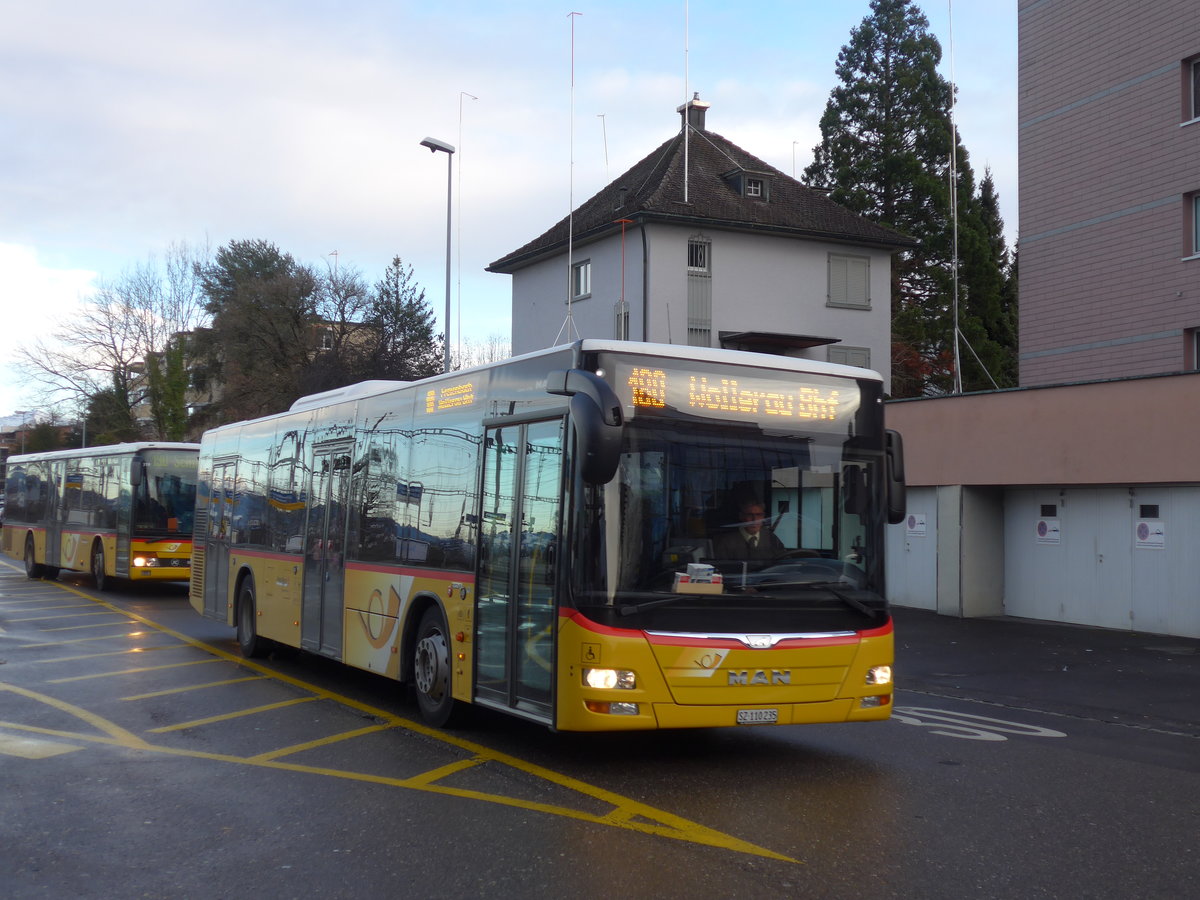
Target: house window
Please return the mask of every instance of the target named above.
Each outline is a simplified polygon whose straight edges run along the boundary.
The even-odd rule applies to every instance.
[[[1190,78],[1188,79],[1190,90],[1188,100],[1188,104],[1190,115],[1190,119],[1200,119],[1200,59],[1195,59],[1190,62]]]
[[[711,242],[702,238],[693,238],[688,241],[687,260],[687,345],[708,347],[712,345],[712,294],[711,259]]]
[[[762,179],[752,178],[748,178],[746,182],[746,189],[745,193],[747,197],[760,198],[764,195],[764,185]]]
[[[1190,256],[1195,257],[1200,256],[1200,191],[1190,197],[1190,214],[1191,218],[1190,227]]]
[[[1191,371],[1200,371],[1200,328],[1185,329],[1184,370]]]
[[[839,345],[828,347],[828,362],[865,368],[870,368],[870,348]]]
[[[869,257],[828,254],[828,283],[827,306],[863,309],[870,309],[870,261]]]
[[[333,332],[329,329],[321,329],[318,336],[319,348],[322,351],[328,351],[333,349],[334,343]]]
[[[573,265],[571,289],[572,300],[580,300],[591,296],[591,262],[587,260]]]

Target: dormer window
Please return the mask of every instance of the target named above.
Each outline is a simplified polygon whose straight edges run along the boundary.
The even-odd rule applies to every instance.
[[[750,199],[765,201],[769,201],[770,187],[769,177],[765,173],[753,172],[742,169],[736,169],[726,173],[722,176],[731,189],[741,196]]]

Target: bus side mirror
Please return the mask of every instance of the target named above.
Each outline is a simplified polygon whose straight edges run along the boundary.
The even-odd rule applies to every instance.
[[[144,461],[135,456],[131,461],[130,482],[131,486],[136,487],[140,486],[143,480],[144,470]]]
[[[547,393],[570,396],[570,410],[580,462],[580,470],[584,481],[593,484],[605,484],[612,480],[619,465],[623,416],[620,401],[610,385],[591,372],[578,369],[553,371],[547,375]]]
[[[886,499],[888,524],[898,524],[906,519],[906,487],[902,436],[896,431],[889,429],[885,431],[886,441],[886,482],[887,494]]]

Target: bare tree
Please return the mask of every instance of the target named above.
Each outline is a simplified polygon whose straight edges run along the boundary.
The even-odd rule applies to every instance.
[[[65,405],[84,412],[96,397],[121,398],[130,417],[141,403],[154,404],[146,364],[169,349],[173,335],[196,328],[203,320],[204,312],[194,266],[201,254],[184,244],[173,244],[160,263],[154,258],[112,281],[101,282],[91,296],[84,299],[78,312],[53,326],[51,338],[41,338],[17,351],[17,367],[36,387],[42,404]]]
[[[463,342],[461,351],[454,354],[452,360],[452,368],[457,370],[499,361],[509,358],[511,354],[511,344],[509,340],[500,334],[494,333],[481,340],[468,339]]]

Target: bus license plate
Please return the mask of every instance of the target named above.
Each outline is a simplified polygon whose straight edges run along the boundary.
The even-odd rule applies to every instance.
[[[778,709],[743,709],[737,711],[737,724],[741,725],[762,724],[776,724],[778,720]]]

